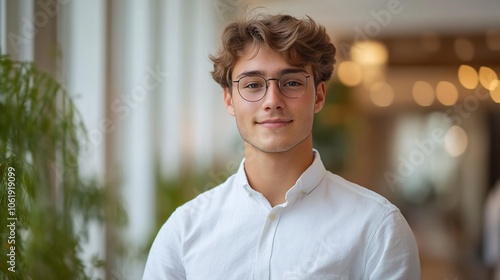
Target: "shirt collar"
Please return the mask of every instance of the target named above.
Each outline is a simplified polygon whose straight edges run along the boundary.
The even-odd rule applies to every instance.
[[[241,162],[237,172],[235,175],[235,185],[239,187],[243,187],[248,191],[252,190],[248,182],[244,168],[245,158],[243,158]]]
[[[299,196],[303,196],[308,194],[314,190],[318,186],[326,172],[326,170],[321,160],[319,152],[315,149],[313,149],[314,159],[312,163],[304,172],[299,178],[296,182],[294,186],[287,191],[286,196],[287,201],[295,200]],[[244,168],[245,157],[241,162],[238,170],[235,176],[235,182],[237,187],[243,187],[249,194],[257,192],[251,188],[248,182]]]

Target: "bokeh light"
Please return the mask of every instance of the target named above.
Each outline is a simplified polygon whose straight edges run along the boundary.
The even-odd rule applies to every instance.
[[[338,65],[338,69],[337,72],[339,80],[344,84],[348,86],[352,87],[356,86],[360,84],[362,80],[362,71],[358,64],[354,62],[350,61],[343,61]]]
[[[478,74],[474,68],[468,65],[460,65],[459,69],[458,70],[458,75],[459,81],[464,88],[469,89],[475,89],[477,86],[479,81]]]
[[[394,92],[392,88],[389,84],[383,82],[379,82],[374,84],[373,84],[370,89],[370,97],[372,101],[376,106],[381,107],[385,107],[389,106],[393,103],[394,97]]]
[[[463,154],[467,148],[468,144],[468,137],[464,129],[458,126],[453,126],[446,132],[445,139],[445,148],[448,153],[453,157],[457,157]]]
[[[458,91],[454,84],[450,82],[446,81],[440,81],[437,86],[436,89],[436,96],[440,103],[446,106],[451,106],[455,104],[457,102],[458,98]]]
[[[422,81],[418,81],[414,83],[412,92],[413,96],[414,99],[417,104],[424,107],[432,105],[435,99],[434,89],[433,88],[428,82]]]

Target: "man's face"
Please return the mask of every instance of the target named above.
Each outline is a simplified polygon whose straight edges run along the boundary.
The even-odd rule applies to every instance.
[[[268,81],[268,87],[267,92],[261,101],[250,102],[243,99],[238,92],[238,83],[232,83],[232,95],[228,87],[224,89],[224,98],[227,110],[231,115],[235,116],[239,132],[249,148],[268,153],[287,152],[302,144],[312,145],[311,136],[314,114],[320,111],[324,103],[325,97],[325,85],[323,81],[315,87],[312,69],[310,65],[302,68],[288,64],[282,55],[272,50],[263,44],[255,57],[252,48],[247,48],[246,54],[239,58],[236,63],[231,78],[234,82],[250,72],[257,72],[265,78],[279,78],[283,72],[300,69],[302,74],[312,76],[307,81],[307,86],[305,94],[298,98],[294,99],[287,98],[281,93],[276,80]]]

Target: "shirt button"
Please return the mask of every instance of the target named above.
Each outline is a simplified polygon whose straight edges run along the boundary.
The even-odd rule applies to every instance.
[[[276,217],[274,214],[272,214],[269,216],[269,220],[271,221],[275,221]]]

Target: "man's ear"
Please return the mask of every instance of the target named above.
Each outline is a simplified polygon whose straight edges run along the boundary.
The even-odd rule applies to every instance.
[[[231,91],[229,87],[225,87],[224,90],[224,102],[228,113],[233,116],[235,115],[234,110],[232,95],[230,91]]]
[[[320,82],[316,87],[316,91],[314,108],[314,112],[317,113],[322,109],[325,102],[326,93],[326,89],[325,82]]]

